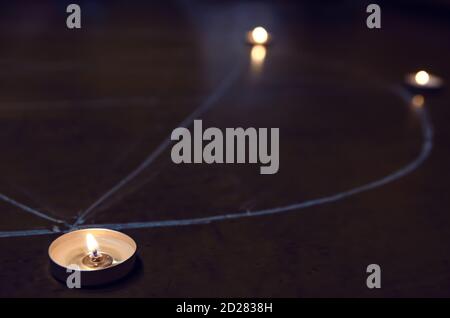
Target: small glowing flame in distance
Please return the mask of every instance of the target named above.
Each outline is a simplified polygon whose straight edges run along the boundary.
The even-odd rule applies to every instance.
[[[426,85],[429,81],[430,77],[428,73],[425,71],[420,71],[416,73],[415,77],[415,81],[420,85]]]
[[[259,26],[255,28],[254,28],[252,32],[252,37],[253,41],[257,44],[264,44],[267,42],[268,38],[268,34],[266,30],[263,27]]]
[[[89,232],[86,236],[86,243],[89,253],[94,255],[97,254],[99,247],[98,243],[94,236],[90,233]]]
[[[256,45],[252,47],[251,52],[251,61],[255,64],[257,65],[261,64],[264,60],[266,56],[266,49],[264,46],[260,45]]]

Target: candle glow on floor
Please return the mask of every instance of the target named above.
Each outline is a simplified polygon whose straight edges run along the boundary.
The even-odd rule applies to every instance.
[[[425,103],[425,99],[423,95],[417,94],[419,95],[414,95],[411,100],[411,103],[414,108],[421,108],[423,107]]]
[[[250,52],[251,62],[251,67],[253,72],[259,72],[263,64],[267,54],[267,50],[265,46],[261,45],[254,45],[251,50]]]

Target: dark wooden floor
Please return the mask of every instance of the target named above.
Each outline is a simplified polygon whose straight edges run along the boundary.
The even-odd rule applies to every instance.
[[[72,32],[65,27],[65,4],[59,1],[45,2],[20,1],[2,5],[0,12],[0,169],[0,194],[69,224],[152,153],[179,123],[210,98],[220,97],[200,118],[207,127],[280,127],[280,173],[262,176],[257,165],[174,165],[168,148],[139,175],[89,213],[85,225],[195,218],[271,208],[318,198],[361,186],[404,167],[418,156],[422,143],[420,122],[413,108],[390,90],[400,84],[405,73],[423,68],[450,80],[450,20],[448,7],[424,9],[387,5],[382,8],[382,30],[370,30],[365,27],[365,5],[342,1],[326,4],[279,2],[172,2],[162,5],[114,1],[82,3],[83,29]],[[336,202],[276,215],[239,219],[202,225],[125,230],[138,242],[140,261],[136,271],[126,280],[100,289],[70,290],[54,280],[48,272],[47,247],[59,234],[0,238],[0,296],[74,297],[91,296],[189,297],[202,296],[290,297],[333,296],[395,297],[404,296],[450,296],[450,196],[450,147],[450,94],[446,91],[425,101],[435,132],[433,151],[427,161],[411,174],[379,188]],[[1,200],[0,232],[42,229],[66,230],[67,226],[43,219]],[[262,66],[255,68],[250,59],[250,48],[242,41],[245,31],[260,23],[273,32],[274,38]],[[373,291],[366,288],[366,265],[373,263],[382,265],[382,289]],[[223,92],[224,80],[229,84]]]

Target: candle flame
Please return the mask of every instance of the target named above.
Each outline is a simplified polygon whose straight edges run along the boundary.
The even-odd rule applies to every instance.
[[[96,254],[99,248],[98,242],[97,241],[94,236],[90,233],[89,232],[86,236],[86,243],[88,250],[91,254]]]
[[[423,70],[416,73],[415,78],[416,82],[420,85],[426,85],[429,81],[430,77],[428,73],[427,72]]]
[[[267,42],[268,38],[268,34],[266,30],[263,27],[259,26],[255,28],[254,28],[252,32],[252,37],[253,41],[257,44],[264,44]]]

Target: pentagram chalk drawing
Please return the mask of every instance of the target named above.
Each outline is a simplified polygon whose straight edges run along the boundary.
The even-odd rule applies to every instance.
[[[415,111],[420,121],[422,136],[421,150],[418,156],[408,164],[389,174],[371,182],[340,192],[326,196],[278,207],[274,207],[261,210],[230,213],[205,217],[157,221],[103,224],[94,224],[84,225],[88,216],[107,199],[125,186],[151,164],[173,143],[169,136],[152,152],[142,161],[140,165],[113,187],[107,191],[90,206],[81,213],[72,225],[63,220],[58,219],[36,210],[0,193],[0,200],[4,201],[17,207],[23,211],[55,223],[52,229],[31,229],[12,231],[0,231],[0,238],[15,237],[24,237],[67,232],[77,228],[102,227],[116,230],[182,226],[204,224],[233,219],[253,217],[297,211],[310,207],[335,202],[382,186],[399,179],[407,175],[418,168],[429,156],[433,146],[433,127],[425,108],[416,108]],[[178,127],[189,127],[193,121],[213,107],[237,80],[241,72],[242,67],[239,63],[209,96],[205,99],[203,103],[178,125]],[[412,97],[407,91],[394,87],[392,91],[402,97],[405,102],[409,103]]]

